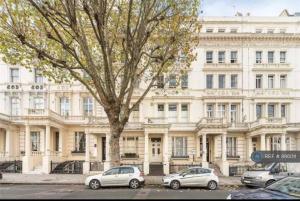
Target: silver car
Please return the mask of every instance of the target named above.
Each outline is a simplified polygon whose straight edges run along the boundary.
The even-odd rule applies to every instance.
[[[106,171],[102,174],[95,175],[87,177],[85,181],[85,185],[90,187],[92,190],[98,189],[103,186],[128,186],[131,188],[135,189],[139,187],[144,184],[144,176],[143,172],[140,171],[138,167],[128,166],[121,166],[119,167],[115,167],[110,169]]]
[[[211,190],[215,190],[218,186],[219,180],[217,175],[215,175],[214,170],[209,168],[195,167],[190,167],[179,172],[179,173],[167,175],[168,176],[163,177],[163,185],[169,187],[173,189],[178,189],[181,187],[206,187]]]

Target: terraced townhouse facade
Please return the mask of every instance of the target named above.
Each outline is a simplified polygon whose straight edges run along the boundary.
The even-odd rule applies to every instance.
[[[166,74],[160,80],[169,79],[166,85],[159,83],[146,97],[131,115],[130,119],[120,139],[121,155],[121,163],[139,166],[146,174],[166,174],[190,165],[219,168],[222,174],[227,176],[237,174],[251,164],[250,154],[256,150],[300,150],[300,116],[298,112],[300,105],[300,16],[290,15],[284,10],[278,17],[235,16],[231,17],[200,17],[203,25],[199,37],[200,41],[197,51],[197,58],[187,75]],[[109,147],[110,132],[107,119],[102,107],[96,102],[83,85],[76,83],[55,84],[42,77],[38,70],[30,71],[20,66],[12,66],[2,62],[0,66],[0,166],[7,171],[18,171],[24,173],[81,173],[100,172],[109,168]],[[144,86],[142,82],[134,94],[133,101],[140,96]],[[180,84],[176,85],[176,76],[179,76]]]

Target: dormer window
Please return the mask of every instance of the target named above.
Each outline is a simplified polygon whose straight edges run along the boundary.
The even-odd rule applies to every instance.
[[[223,28],[219,28],[218,31],[218,33],[224,33],[225,31],[225,29]]]
[[[213,29],[211,28],[207,28],[206,31],[206,33],[213,33]]]
[[[267,33],[269,34],[273,34],[274,33],[274,29],[268,29]]]

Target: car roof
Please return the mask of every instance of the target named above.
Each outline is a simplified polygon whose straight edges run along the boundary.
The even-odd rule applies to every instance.
[[[211,168],[207,168],[199,166],[194,166],[190,167],[187,168],[191,169],[196,168],[200,168],[204,169],[213,170]]]

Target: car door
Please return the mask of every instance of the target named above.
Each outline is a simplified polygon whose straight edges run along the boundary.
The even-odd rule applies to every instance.
[[[117,185],[118,183],[119,172],[119,168],[113,168],[109,170],[104,173],[101,178],[101,185],[106,186],[110,186]]]
[[[134,169],[131,167],[120,167],[119,176],[119,183],[121,186],[125,186],[129,185],[129,181],[131,177],[132,177],[134,173]]]
[[[210,169],[202,168],[197,168],[197,177],[195,177],[195,179],[198,187],[199,186],[207,186],[208,183],[210,179],[211,174],[211,170]]]
[[[195,177],[197,173],[197,172],[196,168],[192,168],[188,170],[188,172],[187,170],[185,174],[183,174],[180,180],[181,185],[184,186],[191,186],[195,185]]]

